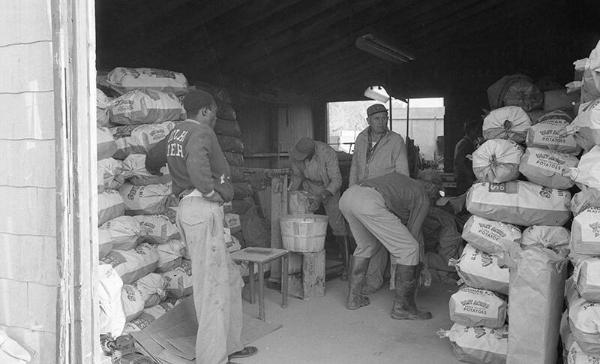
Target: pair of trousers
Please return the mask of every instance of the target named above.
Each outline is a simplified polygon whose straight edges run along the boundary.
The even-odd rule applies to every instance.
[[[392,213],[386,206],[383,196],[373,188],[354,185],[345,192],[340,200],[340,208],[349,225],[357,245],[354,255],[358,257],[371,258],[383,248],[389,252],[392,264],[415,265],[419,264],[419,244],[408,229],[397,216]]]
[[[208,201],[200,196],[186,196],[180,201],[177,216],[177,224],[182,238],[186,244],[191,259],[193,283],[193,296],[198,325],[196,344],[196,364],[222,364],[227,363],[229,355],[244,348],[241,342],[242,312],[241,290],[243,283],[239,269],[232,260],[225,246],[223,225],[224,215],[222,207],[217,203]]]

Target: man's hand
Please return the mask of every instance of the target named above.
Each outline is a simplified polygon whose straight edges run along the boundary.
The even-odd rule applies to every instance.
[[[203,196],[206,200],[217,203],[220,205],[223,205],[225,201],[224,200],[220,194],[219,192],[213,191],[213,193],[205,196]]]
[[[334,195],[330,192],[331,191],[324,189],[319,195],[321,201],[325,202]]]

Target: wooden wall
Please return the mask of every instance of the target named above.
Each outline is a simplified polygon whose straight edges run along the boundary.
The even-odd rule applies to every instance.
[[[0,328],[6,330],[8,335],[37,353],[34,363],[55,363],[56,342],[56,303],[57,291],[56,214],[55,161],[52,34],[50,0],[3,0],[0,15],[0,121],[0,199],[2,205],[0,217]]]

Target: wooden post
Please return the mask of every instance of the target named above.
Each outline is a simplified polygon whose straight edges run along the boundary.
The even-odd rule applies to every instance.
[[[287,196],[287,175],[283,176],[273,176],[271,180],[271,248],[282,249],[282,241],[280,223],[280,218],[287,209],[284,209],[284,205],[282,202],[284,194]],[[281,265],[274,261],[271,265],[271,271],[269,281],[279,283],[281,278]]]
[[[325,275],[326,271],[325,266],[325,250],[313,253],[301,253],[289,252],[293,255],[299,254],[303,256],[302,273],[293,274],[289,276],[289,294],[304,299],[308,299],[311,297],[319,297],[325,295]]]

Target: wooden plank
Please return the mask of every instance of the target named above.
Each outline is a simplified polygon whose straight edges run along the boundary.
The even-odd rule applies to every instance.
[[[290,255],[302,255],[302,273],[291,274],[288,279],[288,290],[290,295],[306,300],[312,297],[320,297],[325,295],[326,256],[325,249],[319,252],[309,253],[303,253],[291,252]]]
[[[46,285],[56,285],[58,281],[56,260],[51,258],[56,256],[56,239],[52,237],[28,235],[16,235],[0,233],[0,251],[3,252],[0,256],[0,278],[39,283]]]
[[[56,190],[52,188],[20,187],[0,186],[0,201],[3,201],[2,209],[0,209],[0,232],[11,234],[51,236],[55,235],[55,213]]]
[[[30,186],[51,188],[55,187],[55,181],[54,152],[55,154],[54,140],[48,140],[40,141],[34,140],[18,141],[0,140],[0,155],[10,157],[0,159],[0,170],[6,171],[0,175],[0,185],[19,187],[22,186]]]
[[[16,93],[30,91],[36,92],[53,90],[52,55],[52,43],[47,41],[36,43],[9,46],[5,47],[0,47],[0,70],[9,70],[9,72],[0,72],[0,93]]]
[[[2,29],[0,32],[0,46],[4,46],[10,44],[36,42],[42,40],[52,40],[50,9],[50,0],[13,0],[11,1],[2,1],[2,10],[0,13],[0,26]]]
[[[52,91],[43,93],[35,92],[12,94],[0,94],[0,124],[3,126],[0,129],[0,139],[14,140],[15,139],[54,139],[54,93]]]
[[[271,248],[282,249],[282,242],[280,222],[280,218],[283,212],[281,202],[283,194],[283,189],[288,187],[283,185],[283,178],[279,177],[273,177],[271,181],[271,208],[270,212],[271,240]],[[281,278],[281,265],[279,261],[271,262],[271,272],[269,281],[279,282]]]

